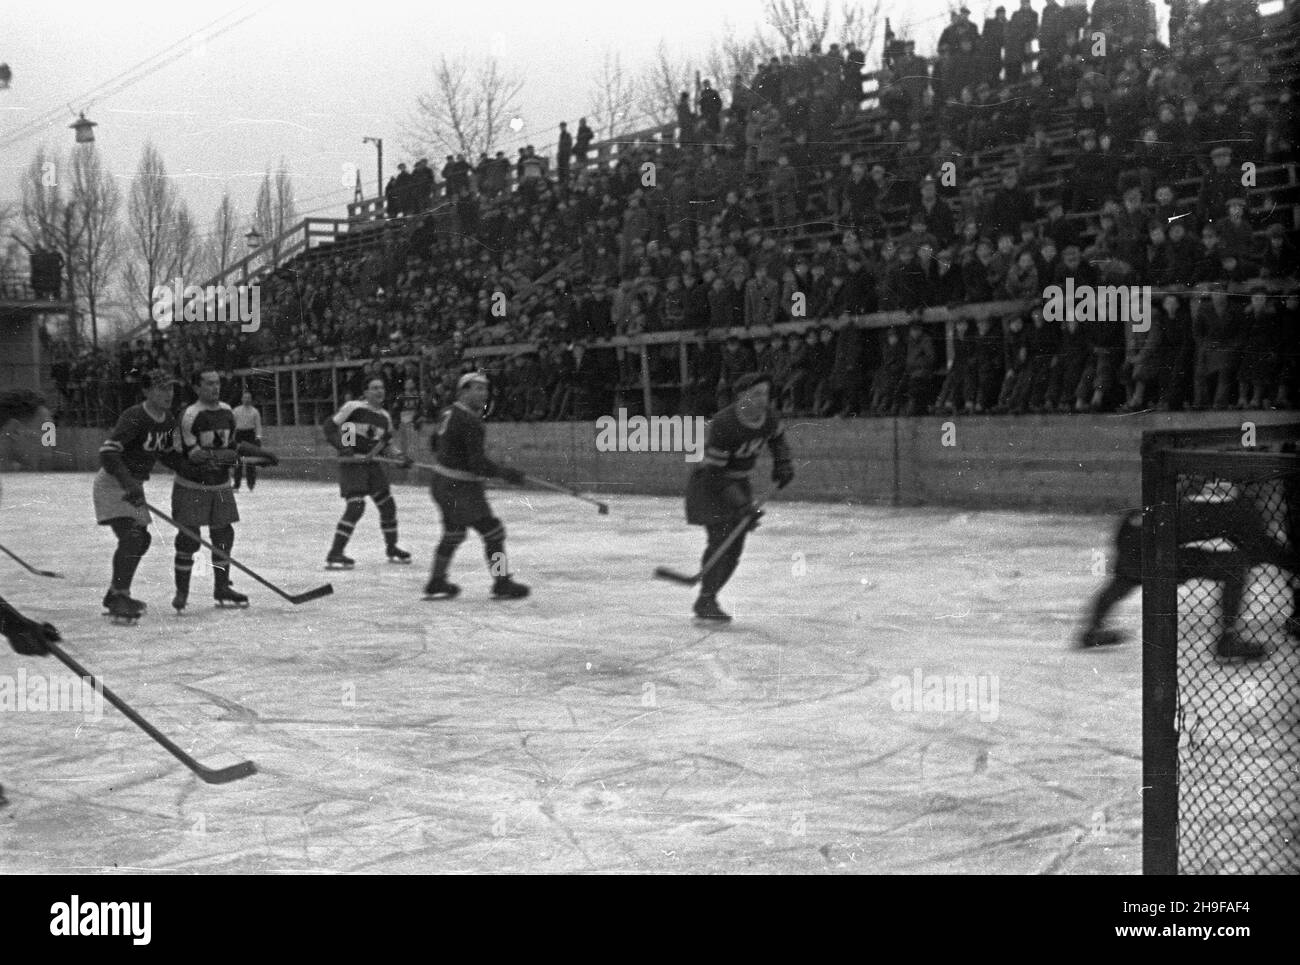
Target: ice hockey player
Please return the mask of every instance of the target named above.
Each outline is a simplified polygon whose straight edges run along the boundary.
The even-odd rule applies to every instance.
[[[327,555],[326,564],[328,568],[351,568],[356,562],[344,553],[357,523],[364,514],[366,496],[373,500],[380,514],[380,525],[389,562],[407,564],[411,559],[410,554],[398,546],[397,510],[384,466],[371,460],[387,452],[394,435],[392,419],[384,408],[385,384],[382,378],[374,377],[367,381],[362,400],[347,401],[323,426],[327,441],[347,460],[338,464],[339,493],[345,501],[345,509],[337,525],[332,545]],[[405,469],[414,463],[410,456],[391,450],[390,456],[401,460]]]
[[[197,373],[196,392],[199,399],[184,410],[179,423],[180,450],[185,459],[179,461],[172,494],[172,515],[176,522],[196,533],[203,527],[208,527],[213,547],[214,599],[218,606],[248,606],[247,596],[235,590],[230,583],[229,557],[234,541],[234,523],[240,520],[230,477],[231,470],[242,456],[274,463],[274,455],[247,443],[236,443],[235,422],[231,406],[220,401],[221,377],[216,369],[204,368]],[[202,544],[179,529],[175,541],[175,571],[176,593],[172,605],[179,613],[187,606],[194,555]]]
[[[31,389],[0,391],[0,431],[9,441],[14,455],[22,457],[26,450],[38,445],[45,425],[51,423],[51,415],[42,397]],[[52,625],[25,617],[4,599],[0,597],[0,635],[4,636],[17,654],[24,656],[48,656],[47,643],[61,641],[59,633]],[[7,803],[2,786],[0,788],[0,808]]]
[[[736,569],[742,553],[746,534],[756,528],[763,512],[753,507],[753,497],[748,477],[764,444],[770,448],[773,459],[772,480],[782,489],[795,478],[790,451],[771,401],[772,377],[765,373],[749,373],[738,378],[733,388],[735,402],[719,411],[709,423],[702,462],[690,475],[686,495],[687,523],[706,527],[707,541],[703,561],[710,559],[734,529],[749,520],[747,527],[712,568],[704,573],[693,613],[702,620],[729,622],[731,617],[720,608],[716,597]]]
[[[1222,582],[1220,625],[1216,642],[1216,655],[1223,659],[1257,660],[1268,653],[1262,644],[1242,639],[1236,628],[1251,567],[1270,563],[1296,576],[1297,555],[1273,538],[1254,501],[1229,482],[1212,483],[1203,490],[1185,494],[1180,500],[1178,525],[1177,572],[1180,581],[1198,578]],[[1122,518],[1117,531],[1112,576],[1094,599],[1077,645],[1084,649],[1123,642],[1123,634],[1104,625],[1110,612],[1142,582],[1142,512],[1131,513]],[[1213,540],[1227,540],[1234,549],[1216,550],[1188,545]],[[1295,608],[1286,623],[1288,631],[1296,636],[1300,629]]]
[[[94,479],[92,490],[97,523],[111,528],[117,540],[117,548],[113,556],[110,587],[102,603],[113,619],[133,622],[146,610],[146,604],[129,596],[133,577],[151,542],[149,510],[145,507],[144,486],[156,461],[161,461],[174,472],[180,471],[183,459],[177,441],[177,424],[171,410],[176,381],[163,371],[155,369],[145,374],[143,385],[145,400],[126,409],[99,450],[100,469]]]
[[[235,438],[238,443],[247,443],[260,448],[262,444],[262,422],[260,412],[252,403],[252,393],[246,390],[241,394],[241,404],[232,410],[235,421]],[[250,494],[254,490],[257,479],[256,463],[251,461],[246,463],[241,459],[235,466],[233,472],[233,490],[239,491],[245,471],[247,475],[247,487]]]
[[[528,596],[529,588],[513,580],[509,572],[505,547],[505,526],[493,513],[485,496],[484,479],[496,476],[518,486],[527,478],[519,470],[497,464],[486,457],[484,450],[486,432],[482,416],[489,392],[488,378],[478,371],[462,375],[457,384],[457,401],[441,413],[431,442],[437,457],[430,491],[442,515],[443,533],[435,552],[431,576],[425,588],[426,599],[451,599],[459,593],[460,587],[447,581],[447,572],[457,548],[466,539],[468,527],[475,529],[482,539],[490,573],[494,578],[491,594],[494,599],[518,599]]]

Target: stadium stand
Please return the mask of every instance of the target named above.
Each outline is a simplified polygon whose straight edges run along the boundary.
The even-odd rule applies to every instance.
[[[524,147],[518,159],[448,157],[437,180],[426,158],[390,181],[385,197],[354,206],[352,221],[325,244],[305,242],[261,275],[263,324],[256,336],[237,338],[225,323],[183,323],[110,352],[56,350],[55,378],[65,406],[91,425],[123,404],[109,398],[135,369],[213,364],[253,390],[270,424],[308,424],[355,392],[363,375],[377,372],[423,416],[445,403],[460,372],[483,367],[494,379],[494,419],[586,419],[616,409],[708,415],[725,402],[732,376],[754,367],[773,373],[785,413],[830,416],[1296,406],[1300,376],[1296,244],[1300,204],[1294,157],[1295,109],[1288,82],[1298,62],[1293,6],[1264,19],[1250,0],[1178,5],[1168,47],[1156,40],[1151,4],[1100,0],[1090,9],[1055,4],[979,28],[956,13],[932,59],[891,38],[880,71],[864,75],[861,51],[838,46],[772,60],[722,94],[708,86],[679,103],[677,125],[595,145],[584,119],[561,164]],[[1070,280],[1076,286],[1149,286],[1154,294],[1150,327],[1045,318],[1042,292]]]

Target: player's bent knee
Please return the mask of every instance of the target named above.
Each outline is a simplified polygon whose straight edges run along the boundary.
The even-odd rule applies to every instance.
[[[474,522],[472,526],[484,540],[505,539],[505,526],[497,517],[487,517]]]

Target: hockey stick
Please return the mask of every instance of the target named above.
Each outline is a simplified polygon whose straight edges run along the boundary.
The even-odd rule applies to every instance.
[[[697,585],[706,573],[714,567],[733,543],[752,525],[754,515],[767,500],[768,496],[764,495],[752,504],[746,518],[735,526],[712,556],[705,561],[700,571],[692,576],[685,575],[668,567],[656,567],[653,575],[657,578],[689,586]]]
[[[31,566],[4,546],[0,544],[0,550],[9,556],[25,569],[36,575],[53,578],[65,578],[62,574],[54,571],[44,570]]]
[[[129,705],[110,690],[102,681],[97,679],[54,643],[46,640],[45,645],[51,653],[81,679],[89,681],[114,706],[164,748],[208,784],[224,784],[256,774],[258,769],[252,761],[244,761],[228,767],[216,769],[204,767],[142,717]]]
[[[230,564],[277,594],[295,605],[300,604],[329,595],[334,592],[332,584],[326,584],[300,594],[289,594],[277,586],[228,555],[224,554],[210,543],[206,541],[196,532],[180,524],[155,507],[146,502],[144,507],[189,537],[219,556],[224,556]]]
[[[572,487],[551,482],[532,475],[526,474],[526,480],[556,492],[562,493],[592,504],[596,506],[600,515],[608,515],[609,509],[608,504],[582,494]],[[339,462],[350,463],[365,463],[370,462],[390,464],[402,466],[406,464],[401,460],[378,456],[369,458],[363,457],[349,458],[341,457]],[[436,471],[436,466],[427,463],[413,462],[409,467],[431,471]]]
[[[596,506],[600,515],[608,515],[609,509],[607,504],[587,496],[568,486],[551,482],[529,474],[526,479],[550,490],[565,494],[592,504]]]

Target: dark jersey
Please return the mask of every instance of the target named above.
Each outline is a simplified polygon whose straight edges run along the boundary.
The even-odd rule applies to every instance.
[[[444,410],[435,429],[434,446],[440,473],[451,478],[468,480],[500,475],[500,468],[486,457],[484,450],[486,430],[482,418],[457,402]]]
[[[219,486],[229,484],[230,470],[229,466],[210,464],[199,465],[188,460],[188,456],[194,448],[235,450],[237,444],[235,438],[235,419],[231,407],[224,402],[209,408],[199,401],[185,408],[180,421],[180,450],[187,458],[179,464],[177,472],[178,481],[205,486]]]
[[[393,436],[392,419],[387,411],[372,406],[364,400],[353,400],[344,404],[331,420],[339,435],[335,439],[335,432],[329,431],[330,441],[340,448],[350,445],[343,428],[350,423],[353,428],[351,445],[358,456],[381,452]]]
[[[752,470],[759,452],[765,443],[771,447],[774,459],[779,462],[789,458],[783,429],[773,409],[769,407],[759,427],[750,427],[741,421],[737,408],[734,404],[719,411],[708,425],[703,465],[733,477],[745,476]]]
[[[109,436],[99,448],[101,464],[112,473],[114,460],[120,460],[132,477],[140,481],[147,480],[156,460],[160,458],[174,469],[177,463],[177,424],[170,411],[160,420],[155,420],[146,410],[144,404],[137,404],[124,411]]]

